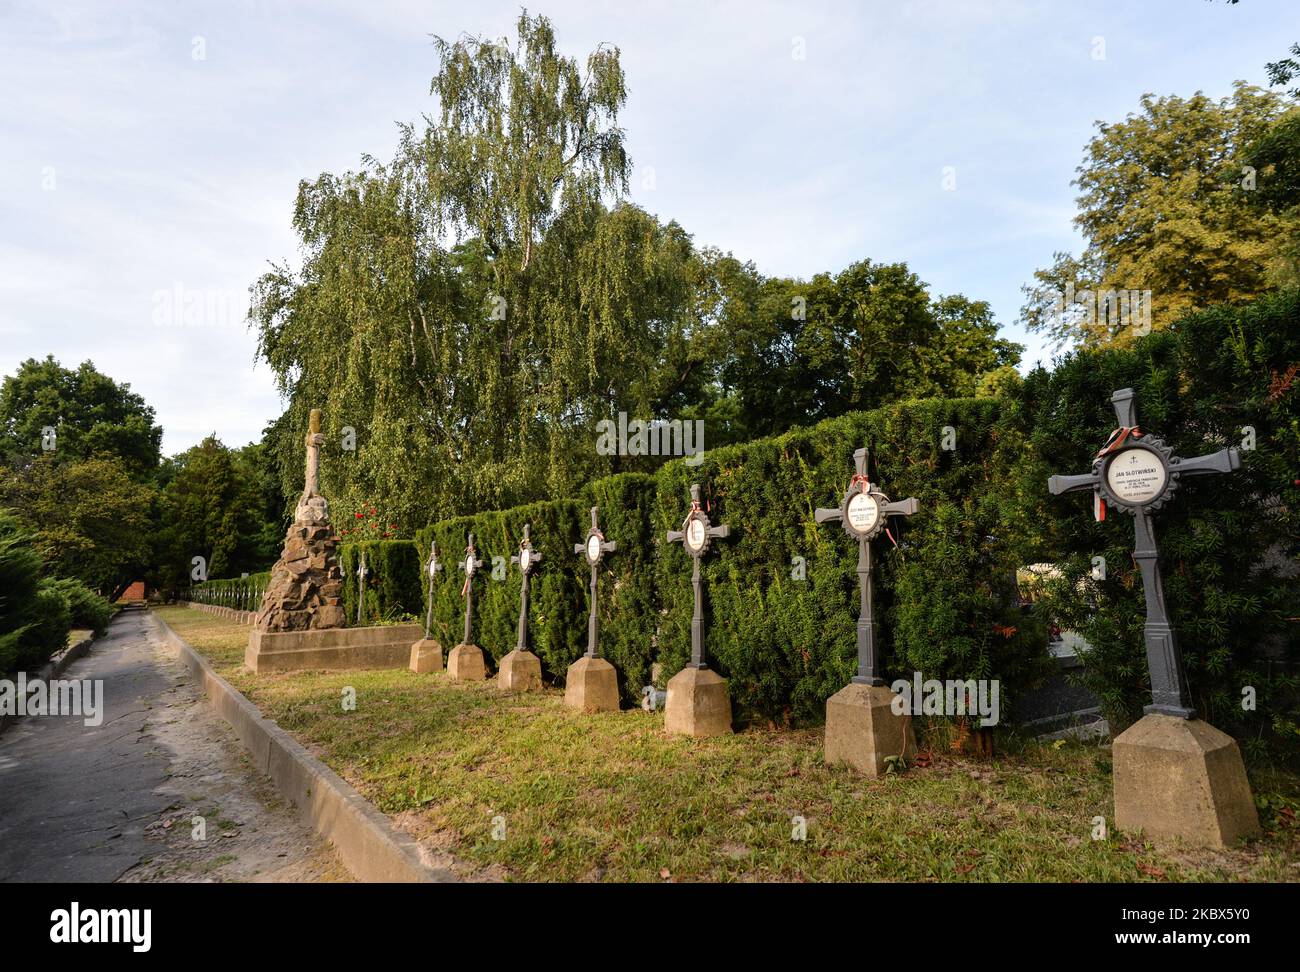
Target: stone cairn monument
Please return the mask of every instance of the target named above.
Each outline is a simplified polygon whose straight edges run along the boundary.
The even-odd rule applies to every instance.
[[[321,411],[314,408],[310,414],[310,430],[306,438],[306,466],[305,487],[296,509],[294,520],[288,531],[280,558],[273,568],[254,626],[259,631],[280,632],[343,628],[346,622],[342,601],[342,575],[338,564],[336,532],[330,522],[328,501],[319,492],[319,453],[325,437],[321,434]]]
[[[279,559],[262,598],[245,653],[245,666],[254,673],[279,671],[330,670],[406,667],[412,644],[421,631],[418,625],[392,625],[348,628],[342,603],[343,581],[337,554],[338,541],[330,521],[328,503],[319,490],[319,455],[323,440],[320,410],[310,412],[310,430],[306,437],[305,485]]]

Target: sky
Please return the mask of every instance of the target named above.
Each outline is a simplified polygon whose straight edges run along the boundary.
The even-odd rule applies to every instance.
[[[618,46],[630,96],[621,118],[633,163],[631,201],[770,275],[806,277],[858,261],[905,262],[937,293],[989,300],[1005,335],[1026,345],[1024,366],[1050,361],[1051,348],[1016,324],[1024,285],[1060,251],[1080,251],[1071,181],[1097,120],[1117,121],[1137,109],[1142,93],[1227,96],[1235,79],[1266,85],[1264,66],[1300,38],[1300,9],[1293,0],[1110,2],[879,0],[853,3],[691,2],[583,3],[546,0],[528,8],[552,18],[562,52],[583,59],[600,42]],[[69,368],[87,359],[146,398],[164,429],[164,453],[175,454],[214,432],[230,446],[255,441],[283,404],[245,320],[248,286],[273,262],[299,264],[291,211],[299,180],[358,168],[365,153],[386,162],[396,147],[398,125],[436,110],[428,84],[437,67],[430,36],[513,36],[519,4],[355,0],[201,2],[0,0],[0,375],[12,374],[24,359],[52,354]]]

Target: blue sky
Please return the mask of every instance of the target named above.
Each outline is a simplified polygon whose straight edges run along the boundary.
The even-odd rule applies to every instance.
[[[694,0],[680,3],[533,3],[529,9],[552,17],[564,52],[582,57],[602,40],[620,47],[630,94],[623,117],[635,168],[631,198],[662,218],[678,220],[700,244],[728,249],[768,274],[806,276],[863,259],[907,262],[935,291],[991,301],[1005,334],[1028,345],[1028,364],[1050,353],[1015,324],[1024,283],[1059,250],[1078,250],[1071,179],[1096,120],[1118,120],[1136,108],[1141,93],[1225,96],[1236,79],[1265,84],[1264,65],[1300,38],[1300,13],[1293,0],[1122,2],[889,2],[804,4]],[[396,144],[396,124],[434,109],[427,86],[436,66],[428,35],[512,35],[519,4],[408,2],[80,2],[0,0],[0,373],[11,374],[23,359],[53,354],[69,367],[87,358],[156,407],[170,454],[214,431],[230,445],[253,441],[282,405],[242,318],[248,285],[273,261],[297,260],[290,213],[299,179],[356,167],[363,152],[387,160]]]

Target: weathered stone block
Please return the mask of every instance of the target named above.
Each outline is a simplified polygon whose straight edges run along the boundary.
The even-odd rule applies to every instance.
[[[508,653],[499,663],[498,686],[501,690],[518,692],[542,691],[541,660],[530,651],[515,649]]]
[[[1112,741],[1115,824],[1120,831],[1140,831],[1157,842],[1179,837],[1191,845],[1220,848],[1232,846],[1239,838],[1259,835],[1260,831],[1256,809],[1236,740],[1205,722],[1160,714],[1148,714]]]
[[[467,681],[480,681],[486,677],[486,666],[482,649],[472,644],[461,643],[455,646],[450,653],[447,662],[447,671],[450,677],[456,680]]]
[[[665,711],[665,731],[701,738],[731,733],[731,708],[726,681],[710,669],[699,669],[687,667],[668,681]]]
[[[442,671],[444,667],[442,645],[434,639],[422,639],[411,646],[409,666],[412,671],[419,673],[429,673]]]
[[[620,707],[616,671],[613,665],[604,659],[583,656],[569,667],[566,676],[565,705],[587,712],[618,711]]]
[[[888,687],[851,683],[827,700],[824,742],[824,757],[827,764],[846,764],[869,777],[876,777],[886,772],[885,759],[892,756],[914,755],[917,751],[910,713],[896,714],[892,707],[896,694]]]

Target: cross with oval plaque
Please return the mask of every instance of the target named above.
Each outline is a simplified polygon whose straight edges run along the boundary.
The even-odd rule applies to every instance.
[[[866,471],[868,449],[860,448],[854,452],[855,473],[838,508],[816,508],[815,517],[816,523],[839,522],[849,536],[858,541],[859,553],[857,569],[860,593],[860,610],[857,626],[858,671],[851,681],[877,687],[885,684],[880,676],[875,648],[875,628],[873,601],[871,541],[887,528],[887,517],[898,515],[911,516],[919,510],[919,503],[914,497],[892,502],[877,486],[869,481]]]
[[[1094,459],[1091,472],[1078,475],[1056,475],[1049,477],[1048,488],[1053,495],[1087,489],[1094,491],[1094,509],[1097,520],[1104,520],[1107,504],[1134,516],[1135,544],[1133,554],[1142,574],[1147,616],[1144,635],[1152,688],[1152,702],[1143,712],[1195,718],[1174,630],[1168,619],[1151,514],[1165,505],[1177,491],[1182,477],[1236,471],[1242,463],[1236,446],[1190,459],[1178,458],[1162,440],[1137,428],[1134,389],[1124,388],[1111,395],[1118,426]]]
[[[690,488],[691,496],[691,507],[680,531],[667,531],[667,542],[680,542],[694,561],[692,580],[694,600],[691,627],[691,661],[687,667],[703,669],[708,667],[703,658],[703,603],[700,561],[709,548],[711,540],[730,537],[730,525],[713,526],[707,514],[700,507],[700,484],[692,484]]]

